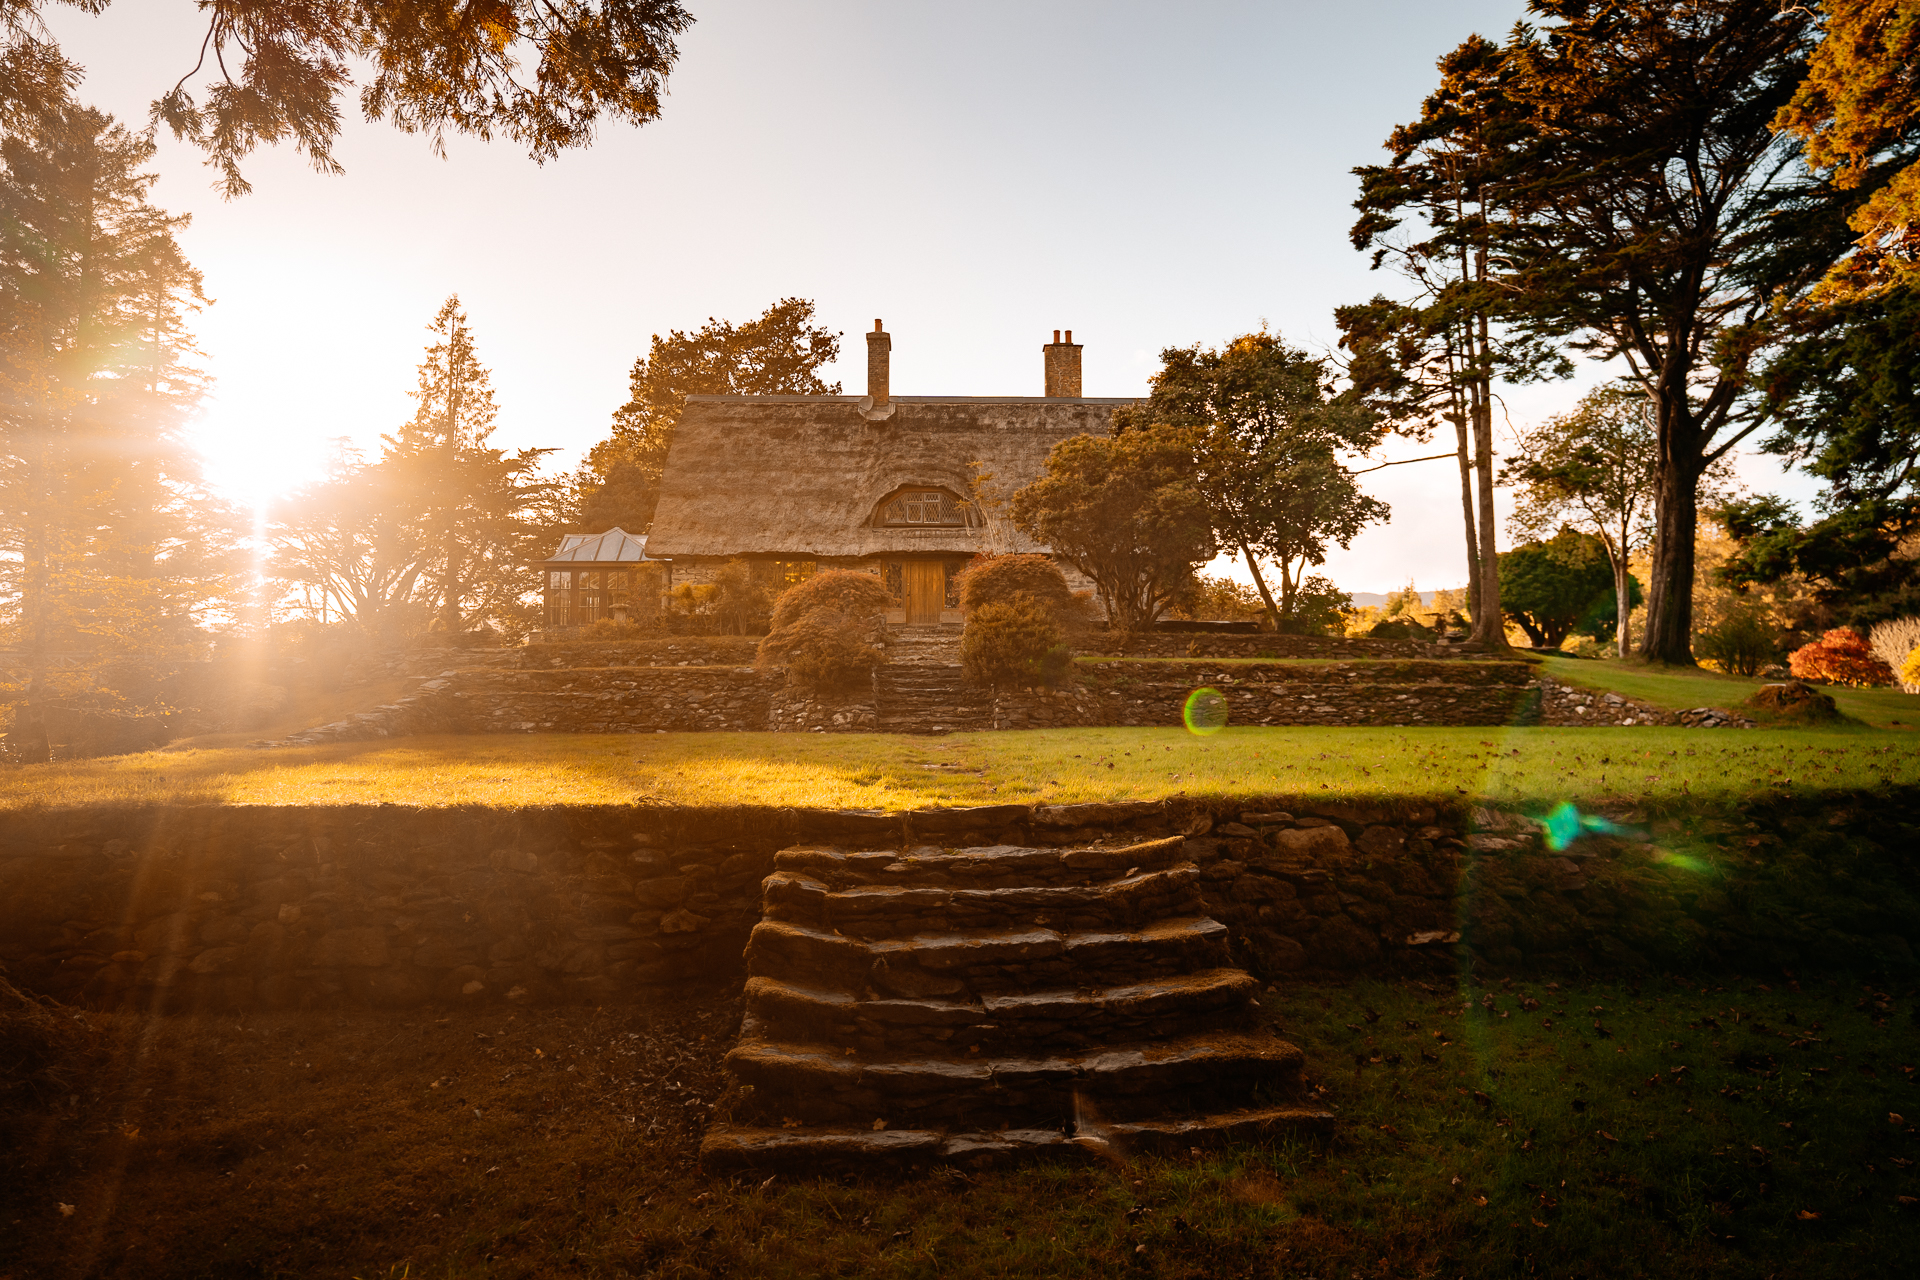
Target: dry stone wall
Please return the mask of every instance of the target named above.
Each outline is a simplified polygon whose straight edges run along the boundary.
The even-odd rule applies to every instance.
[[[1911,795],[1792,801],[1682,821],[1614,812],[1620,830],[1549,849],[1540,822],[1516,813],[1423,803],[1356,805],[1296,796],[1227,803],[1020,805],[911,812],[607,808],[500,810],[276,807],[16,813],[0,816],[0,964],[15,984],[72,1001],[163,1009],[637,1000],[653,989],[742,976],[741,954],[777,850],[808,842],[854,850],[1100,844],[1182,835],[1209,913],[1228,927],[1237,960],[1262,976],[1444,970],[1463,962],[1515,968],[1777,969],[1805,965],[1911,972],[1920,938],[1920,875],[1909,854],[1920,842]]]
[[[1132,657],[1179,658],[1259,658],[1343,660],[1412,658],[1462,658],[1460,648],[1438,641],[1429,642],[1358,637],[1298,636],[1263,633],[1221,633],[1155,632],[1126,635],[1092,632],[1080,639],[1078,647],[1087,652]]]
[[[1081,664],[1081,680],[1072,688],[1003,693],[994,699],[994,729],[1179,723],[1188,693],[1202,684],[1218,690],[1226,698],[1229,723],[1243,725],[1483,725],[1531,723],[1538,719],[1540,694],[1527,664],[1507,662],[1425,662],[1289,664],[1212,668],[1113,660]]]
[[[1075,684],[1063,690],[1008,690],[944,710],[938,721],[955,730],[1173,724],[1190,690],[1208,684],[1227,695],[1231,723],[1282,725],[1489,725],[1532,722],[1538,717],[1539,687],[1524,662],[1420,660],[1352,662],[1277,662],[1232,666],[1109,659],[1077,664]],[[819,696],[790,688],[782,672],[700,664],[697,650],[692,658],[624,666],[529,665],[444,671],[396,702],[291,736],[284,745],[436,733],[736,731],[859,732],[879,728],[880,704],[874,690]]]

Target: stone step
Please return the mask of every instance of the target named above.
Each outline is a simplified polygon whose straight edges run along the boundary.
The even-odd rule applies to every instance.
[[[974,1168],[1001,1167],[1039,1158],[1093,1160],[1144,1149],[1204,1146],[1331,1129],[1334,1119],[1332,1112],[1315,1107],[1281,1106],[1239,1109],[1186,1118],[1085,1126],[1073,1134],[1051,1129],[1009,1129],[997,1131],[966,1131],[852,1128],[794,1130],[723,1124],[709,1130],[701,1146],[700,1167],[708,1175],[876,1171],[945,1164]]]
[[[809,985],[862,991],[868,984],[893,995],[910,997],[976,995],[1035,989],[1097,987],[1139,982],[1228,964],[1227,928],[1209,917],[1196,915],[1159,920],[1135,929],[1064,931],[1044,928],[922,934],[871,940],[854,939],[831,929],[765,918],[751,932],[747,950],[749,973]]]
[[[805,872],[837,888],[871,884],[1003,887],[1092,883],[1148,870],[1162,870],[1187,860],[1182,836],[1128,844],[1046,848],[1000,845],[951,850],[929,845],[903,851],[847,851],[834,846],[795,846],[776,853],[775,870]]]
[[[917,998],[869,995],[760,977],[750,978],[746,986],[747,1008],[759,1034],[775,1039],[812,1039],[865,1052],[998,1053],[1017,1046],[1083,1049],[1103,1043],[1134,1041],[1152,1035],[1178,1036],[1217,1028],[1242,1017],[1258,983],[1242,969],[1221,968],[1116,986],[1041,990],[987,995],[977,1000],[933,996]]]
[[[762,882],[765,918],[832,928],[850,937],[871,940],[923,933],[1047,927],[1068,930],[1107,929],[1136,926],[1156,918],[1195,913],[1204,907],[1198,888],[1199,870],[1192,862],[1091,884],[992,888],[892,885],[867,885],[835,890],[822,880],[796,872],[776,871]]]
[[[736,1119],[823,1124],[883,1121],[889,1127],[926,1128],[962,1123],[1061,1129],[1089,1111],[1111,1122],[1199,1113],[1248,1098],[1259,1090],[1286,1094],[1297,1087],[1304,1058],[1297,1046],[1261,1031],[1218,1031],[1103,1046],[1081,1053],[873,1057],[849,1047],[745,1037],[725,1058],[734,1080],[752,1090],[735,1109]]]

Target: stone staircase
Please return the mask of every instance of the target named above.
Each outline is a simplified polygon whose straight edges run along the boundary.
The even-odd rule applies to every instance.
[[[1254,979],[1228,960],[1226,928],[1205,914],[1194,867],[1175,838],[1121,847],[917,849],[852,853],[805,845],[781,851],[764,886],[764,915],[748,941],[747,1009],[740,1042],[726,1058],[733,1083],[702,1146],[701,1165],[711,1173],[838,1170],[925,1163],[984,1164],[1045,1153],[1118,1154],[1143,1146],[1175,1146],[1330,1124],[1330,1112],[1295,1101],[1304,1055],[1255,1023]]]
[[[959,660],[959,629],[939,627],[900,627],[890,632],[887,664],[877,669],[874,678],[878,732],[935,733],[991,727],[991,695],[963,685]]]

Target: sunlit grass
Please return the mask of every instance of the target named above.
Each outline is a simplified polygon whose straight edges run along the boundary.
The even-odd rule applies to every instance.
[[[948,736],[729,734],[443,736],[274,750],[182,749],[0,771],[0,809],[176,804],[483,806],[650,804],[896,809],[1017,802],[1048,803],[1253,795],[1307,795],[1337,800],[1408,796],[1524,803],[1563,799],[1726,800],[1777,787],[1800,793],[1920,784],[1920,748],[1904,734],[1867,730],[1713,731],[1649,728],[1340,728],[1244,727],[1201,738],[1178,728],[1101,728],[959,734]]]
[[[1736,711],[1765,681],[1707,671],[1656,667],[1629,662],[1546,658],[1545,673],[1561,683],[1614,692],[1675,711],[1706,705]],[[1920,726],[1920,697],[1894,688],[1855,689],[1836,686],[1821,686],[1821,691],[1833,697],[1841,713],[1877,728]]]

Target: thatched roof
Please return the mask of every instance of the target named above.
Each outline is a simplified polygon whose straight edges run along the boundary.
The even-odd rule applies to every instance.
[[[816,557],[914,553],[1042,550],[999,518],[992,527],[876,528],[876,512],[882,501],[907,485],[940,488],[967,499],[976,462],[993,477],[988,490],[1003,499],[1041,474],[1050,449],[1072,435],[1108,433],[1113,411],[1128,399],[894,397],[892,414],[877,422],[861,409],[865,398],[849,396],[695,396],[690,397],[672,438],[647,548],[652,557],[754,555]]]
[[[564,535],[558,548],[542,563],[550,565],[585,563],[628,563],[646,560],[647,538],[628,534],[616,526],[602,533],[586,535],[574,534]]]

